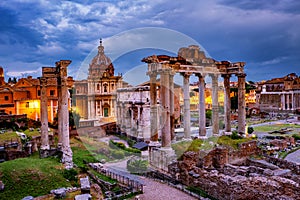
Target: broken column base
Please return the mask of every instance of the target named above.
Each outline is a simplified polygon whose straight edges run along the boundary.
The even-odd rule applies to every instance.
[[[64,147],[63,145],[62,150],[62,154],[63,152],[61,162],[64,164],[65,168],[65,169],[69,169],[73,168],[72,153],[72,151],[70,147]]]
[[[58,149],[44,149],[40,148],[39,153],[40,158],[46,158],[52,156],[56,156],[61,157],[62,155],[61,151]]]
[[[152,167],[168,172],[168,165],[175,161],[176,161],[176,155],[174,150],[170,147],[162,147],[160,148],[153,148],[152,151],[149,152],[149,162]]]

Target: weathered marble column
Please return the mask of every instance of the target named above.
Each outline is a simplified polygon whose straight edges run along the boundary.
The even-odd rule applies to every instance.
[[[58,100],[57,105],[58,103],[57,108],[58,108],[57,112],[57,116],[61,116],[61,95],[62,97],[61,88],[61,82],[60,78],[57,78],[57,88]],[[63,128],[62,123],[62,121],[60,120],[58,120],[58,145],[62,145],[62,139],[63,141],[62,136],[63,138],[62,133],[63,133],[62,126]]]
[[[291,96],[291,103],[292,105],[291,110],[295,110],[295,103],[294,98],[295,100],[294,95],[294,93],[292,93]]]
[[[287,94],[286,97],[287,99],[286,100],[287,106],[287,110],[290,110],[290,94]]]
[[[58,115],[58,120],[62,120],[62,154],[63,152],[62,159],[62,163],[64,164],[66,169],[69,169],[73,167],[72,155],[72,151],[70,146],[69,131],[69,116],[68,101],[69,95],[67,83],[67,66],[72,62],[67,60],[63,60],[63,61],[56,62],[56,67],[59,69],[56,71],[59,71],[59,75],[58,79],[60,79],[61,85],[61,102],[57,102],[61,104],[61,111],[59,117]]]
[[[238,132],[241,133],[245,133],[246,118],[245,103],[245,80],[246,74],[239,74],[237,75],[238,77]]]
[[[219,114],[218,97],[218,76],[217,74],[213,74],[211,75],[212,81],[212,120],[213,124],[212,125],[212,133],[215,134],[219,134]]]
[[[199,136],[201,137],[205,137],[206,135],[206,118],[205,101],[205,75],[199,74],[197,74],[199,81]]]
[[[169,88],[170,84],[169,82],[170,72],[168,69],[164,69],[160,74],[161,83],[160,86],[160,99],[161,105],[163,109],[163,122],[162,133],[161,137],[162,147],[171,147],[171,138],[170,119],[170,93]]]
[[[171,140],[173,141],[177,140],[175,138],[175,129],[174,124],[175,120],[174,111],[174,94],[175,96],[174,89],[174,77],[175,73],[173,72],[171,72],[169,77],[169,81],[170,85],[169,84],[170,98],[170,119],[171,135]]]
[[[183,84],[184,102],[184,138],[186,139],[190,139],[190,131],[191,127],[190,122],[191,122],[190,113],[190,98],[189,83],[189,79],[191,74],[189,73],[182,73],[183,79]]]
[[[148,74],[150,77],[150,119],[151,123],[150,125],[151,129],[151,133],[150,140],[154,142],[157,142],[158,140],[158,126],[157,120],[158,122],[157,115],[157,87],[156,83],[157,73],[153,72],[148,72]]]
[[[40,102],[40,107],[41,125],[41,149],[44,150],[50,149],[49,143],[48,130],[48,110],[47,87],[47,79],[45,78],[40,78],[41,89]]]
[[[225,74],[221,76],[224,78],[224,116],[225,132],[231,132],[231,107],[230,90],[230,79],[231,75],[229,74]]]
[[[286,104],[285,101],[285,94],[282,94],[281,98],[282,110],[285,110],[286,109],[285,104]]]

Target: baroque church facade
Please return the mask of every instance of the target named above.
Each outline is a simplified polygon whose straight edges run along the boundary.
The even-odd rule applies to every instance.
[[[104,52],[104,47],[100,39],[100,44],[98,47],[98,52],[96,56],[92,59],[89,65],[88,75],[87,80],[75,81],[74,86],[73,103],[73,107],[76,107],[76,112],[80,114],[81,118],[81,126],[92,126],[102,122],[111,122],[116,120],[116,89],[122,87],[122,75],[114,75],[114,67],[109,57],[106,56]]]

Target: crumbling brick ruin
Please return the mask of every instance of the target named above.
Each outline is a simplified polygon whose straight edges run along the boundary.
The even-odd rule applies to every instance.
[[[250,156],[258,153],[258,149],[255,142],[251,142],[242,144],[239,149],[234,151],[226,147],[218,147],[212,150],[203,156],[203,153],[195,152],[186,152],[183,156],[181,161],[169,165],[169,170],[174,178],[186,185],[198,187],[204,190],[210,195],[220,200],[231,199],[243,199],[247,200],[256,199],[300,199],[300,189],[299,191],[300,177],[299,173],[300,165],[293,164],[293,169],[284,168],[283,161],[269,159],[263,160],[250,159]]]

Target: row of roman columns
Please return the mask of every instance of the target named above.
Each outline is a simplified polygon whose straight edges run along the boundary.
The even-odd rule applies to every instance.
[[[164,68],[159,71],[160,77],[160,103],[163,109],[162,116],[162,147],[170,147],[172,139],[175,137],[174,132],[173,120],[174,108],[174,87],[173,78],[175,74],[172,69]],[[147,73],[150,77],[150,105],[151,111],[150,115],[151,119],[151,141],[155,142],[158,140],[157,107],[157,89],[156,80],[158,73],[151,71]],[[190,124],[190,101],[189,78],[194,73],[188,72],[180,73],[183,77],[184,111],[183,109],[184,117],[184,136],[187,140],[191,137],[190,132],[191,125]],[[206,121],[205,98],[205,74],[195,73],[199,81],[199,137],[206,137]],[[245,74],[238,74],[238,116],[238,132],[246,133],[245,132]],[[212,131],[213,134],[219,134],[219,116],[218,93],[218,74],[209,74],[212,80],[212,122],[213,120]],[[230,88],[230,74],[221,74],[224,79],[225,97],[224,101],[225,123],[225,132],[231,132],[231,121],[230,117],[231,113]]]

